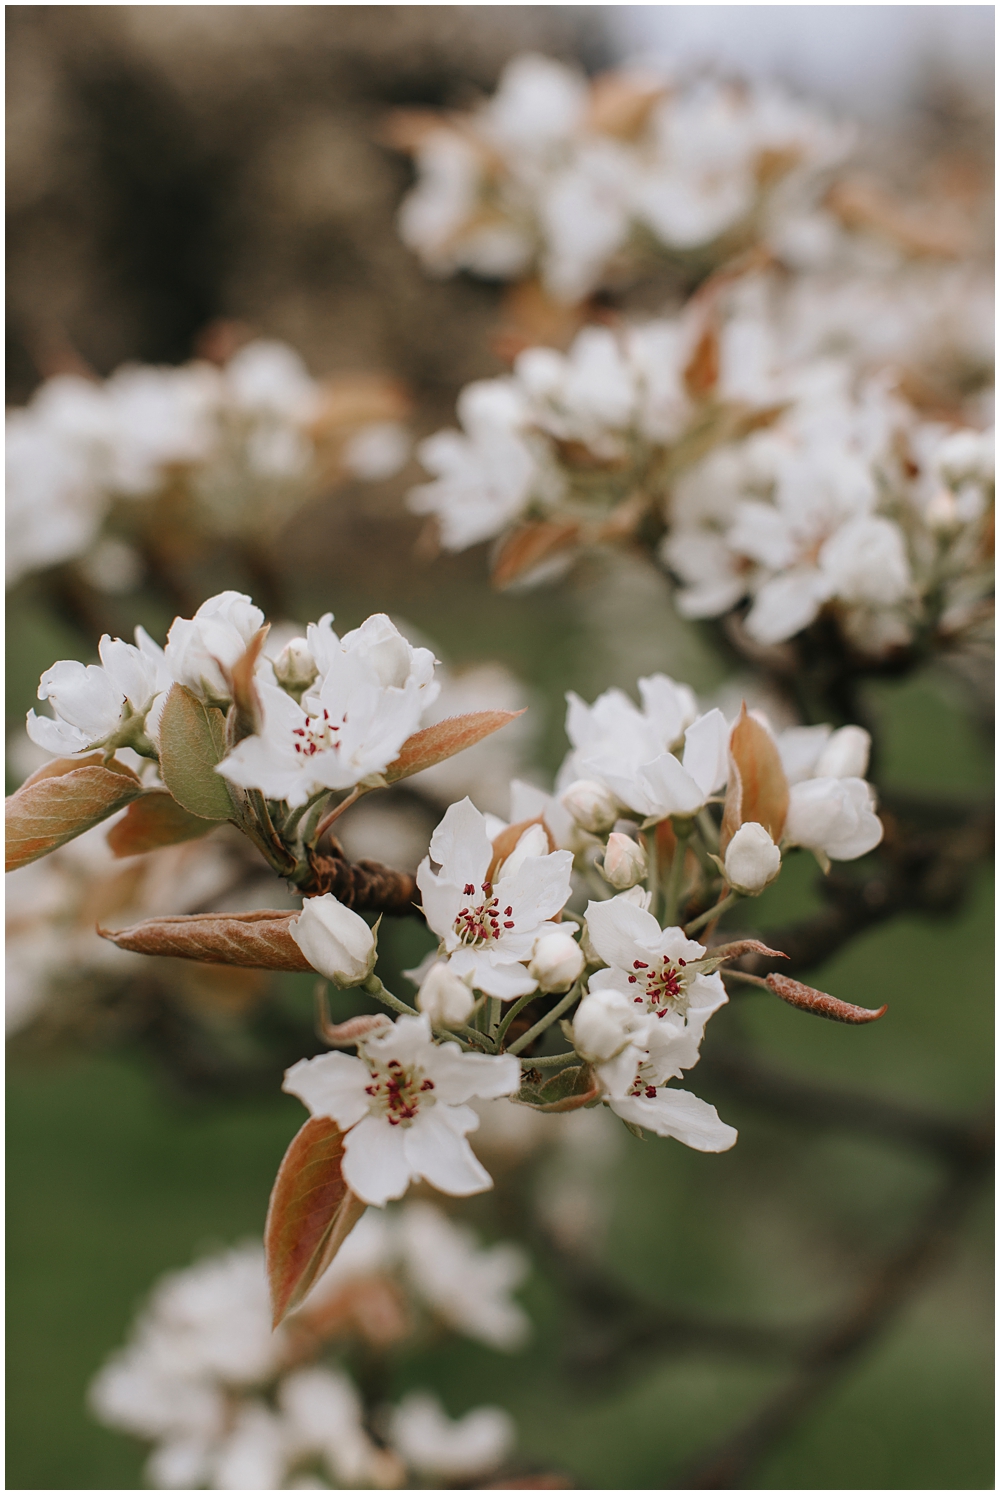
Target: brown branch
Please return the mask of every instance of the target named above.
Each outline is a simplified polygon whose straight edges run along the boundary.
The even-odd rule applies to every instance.
[[[844,1312],[815,1337],[792,1378],[744,1425],[694,1465],[671,1487],[680,1489],[730,1489],[743,1487],[782,1437],[815,1406],[819,1399],[888,1325],[953,1244],[964,1219],[989,1173],[989,1150],[975,1159],[956,1164],[907,1239],[875,1267]]]
[[[402,917],[419,913],[418,903],[419,893],[413,876],[385,866],[374,860],[348,861],[334,841],[332,854],[312,853],[309,860],[309,878],[298,886],[298,890],[306,897],[331,893],[345,906],[360,912],[370,912]]]

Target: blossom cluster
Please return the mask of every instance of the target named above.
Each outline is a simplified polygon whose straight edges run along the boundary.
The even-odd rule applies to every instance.
[[[437,695],[434,655],[426,648],[413,648],[385,615],[376,615],[341,638],[332,630],[333,614],[327,614],[302,637],[290,639],[272,660],[262,652],[255,666],[254,688],[261,729],[244,737],[220,762],[217,771],[231,782],[297,808],[326,791],[350,789],[387,768]],[[137,627],[135,645],[104,635],[99,646],[100,665],[60,660],[42,675],[37,694],[53,708],[53,718],[28,713],[27,730],[31,740],[52,754],[71,755],[128,748],[152,760],[158,756],[158,721],[165,693],[176,683],[209,708],[228,709],[233,703],[233,671],[265,627],[264,616],[247,595],[229,591],[207,600],[192,619],[174,619],[163,648]]]
[[[448,808],[416,876],[424,916],[439,945],[412,974],[418,1012],[392,999],[402,1015],[357,1039],[357,1057],[337,1052],[302,1061],[286,1073],[285,1086],[317,1117],[330,1117],[345,1134],[343,1176],[355,1196],[381,1206],[420,1179],[459,1197],[490,1188],[492,1181],[466,1140],[480,1122],[469,1100],[529,1099],[531,1067],[591,1065],[595,1081],[587,1102],[602,1101],[627,1122],[708,1152],[728,1149],[737,1137],[707,1103],[669,1083],[697,1064],[707,1021],[728,999],[711,949],[690,938],[678,916],[691,905],[716,905],[719,915],[740,896],[757,896],[780,873],[783,857],[797,846],[811,850],[822,865],[866,855],[883,837],[872,788],[865,779],[870,742],[862,728],[798,727],[774,735],[765,719],[745,712],[731,725],[718,708],[701,712],[691,690],[660,674],[639,681],[641,708],[621,691],[609,690],[590,706],[571,694],[566,729],[572,745],[552,795],[515,783],[516,820],[510,825],[481,813],[468,798]],[[290,932],[312,966],[340,987],[360,986],[378,996],[377,940],[365,921],[328,895],[308,900]],[[576,1004],[566,1051],[514,1058]],[[531,1004],[537,1022],[515,1042],[504,1044],[515,1016]]]
[[[773,224],[810,206],[821,183],[850,147],[852,132],[771,85],[731,85],[705,77],[685,84],[649,71],[621,71],[587,81],[576,69],[531,53],[514,58],[505,68],[494,95],[468,114],[399,114],[389,127],[392,138],[413,152],[419,179],[399,212],[400,235],[432,274],[445,275],[463,269],[492,278],[519,279],[537,270],[550,296],[570,303],[634,273],[637,265],[657,254],[703,270],[767,235]]]
[[[480,1407],[452,1421],[431,1392],[411,1391],[394,1407],[367,1407],[344,1364],[327,1361],[327,1351],[359,1341],[384,1353],[414,1342],[414,1336],[435,1324],[501,1351],[517,1349],[530,1333],[530,1322],[510,1293],[524,1278],[528,1263],[520,1250],[509,1242],[483,1248],[470,1230],[429,1204],[413,1202],[397,1211],[364,1215],[296,1314],[273,1332],[262,1249],[251,1244],[205,1258],[186,1270],[169,1273],[154,1289],[125,1346],[108,1361],[89,1388],[90,1409],[101,1422],[153,1443],[146,1477],[157,1488],[395,1488],[415,1477],[425,1483],[481,1479],[494,1472],[512,1450],[515,1433],[510,1416],[496,1407]]]
[[[410,490],[410,509],[434,517],[442,545],[454,551],[494,539],[494,578],[499,585],[547,582],[566,569],[582,546],[654,541],[658,558],[678,582],[678,606],[688,617],[714,617],[742,607],[749,636],[763,645],[788,640],[825,613],[860,654],[879,658],[922,639],[952,640],[988,624],[992,577],[993,437],[970,417],[927,418],[903,396],[902,370],[881,364],[863,344],[846,349],[823,331],[796,341],[774,316],[767,283],[753,280],[669,318],[582,330],[566,353],[539,346],[518,354],[511,376],[469,384],[458,398],[461,431],[445,430],[424,441],[418,454],[433,480]]]
[[[128,590],[136,579],[141,559],[125,538],[161,511],[171,530],[192,527],[201,535],[270,535],[323,484],[351,476],[375,480],[395,473],[407,459],[406,400],[389,380],[357,377],[318,382],[292,348],[274,340],[255,340],[241,347],[222,368],[202,359],[176,368],[127,364],[103,381],[65,373],[45,380],[27,407],[7,412],[7,581],[82,556],[87,575],[105,591]],[[115,504],[119,504],[122,536],[104,531]]]

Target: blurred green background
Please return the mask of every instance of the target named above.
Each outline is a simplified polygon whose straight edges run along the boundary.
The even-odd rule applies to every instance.
[[[394,8],[389,28],[374,7],[122,8],[51,6],[9,11],[13,125],[10,367],[14,400],[26,397],[39,375],[32,351],[55,324],[103,374],[126,358],[181,360],[212,316],[236,317],[299,346],[315,373],[381,367],[411,380],[424,430],[448,420],[460,384],[499,369],[487,347],[497,288],[462,281],[429,284],[393,236],[392,217],[406,169],[373,142],[379,111],[391,103],[451,101],[473,82],[490,87],[505,57],[529,45],[599,64],[608,49],[593,21],[574,7]],[[8,1068],[8,1487],[117,1488],[139,1485],[145,1450],[88,1419],[84,1390],[157,1276],[205,1251],[261,1232],[270,1183],[302,1109],[275,1091],[228,1100],[182,1096],[147,1052],[39,1051],[15,1044]],[[813,1322],[849,1299],[874,1261],[900,1241],[937,1187],[938,1164],[881,1138],[800,1128],[719,1096],[721,1112],[742,1131],[737,1149],[717,1158],[623,1134],[605,1262],[608,1272],[656,1303],[779,1327]],[[676,621],[661,581],[625,558],[590,566],[557,592],[501,597],[487,591],[479,552],[431,563],[414,559],[415,523],[401,517],[400,496],[414,468],[399,483],[347,491],[296,516],[278,555],[290,615],[303,622],[331,608],[344,628],[381,609],[420,627],[450,663],[499,658],[537,691],[538,763],[551,771],[561,758],[564,690],[593,694],[659,668],[710,693],[727,673],[703,636]],[[433,1386],[452,1415],[494,1398],[515,1413],[524,1457],[566,1471],[579,1486],[659,1488],[750,1413],[788,1372],[780,1362],[646,1346],[609,1380],[570,1372],[572,1311],[559,1278],[538,1266],[525,1293],[538,1330],[532,1348],[512,1358],[459,1342],[402,1363],[398,1387]],[[991,1216],[984,1196],[944,1260],[874,1348],[866,1352],[755,1474],[760,1488],[980,1488],[992,1485]],[[869,932],[809,979],[844,998],[890,1011],[880,1024],[860,1030],[819,1022],[755,991],[734,1001],[713,1023],[705,1049],[743,1045],[786,1072],[966,1117],[986,1106],[992,1075],[992,884],[984,869],[960,915],[943,922],[908,917]],[[883,737],[883,784],[974,792],[990,784],[990,756],[952,679],[931,672],[868,692]],[[93,658],[94,646],[45,579],[28,579],[13,595],[8,624],[7,731],[20,726],[42,670],[58,657]],[[763,929],[815,907],[818,871],[802,854],[758,904]],[[110,600],[109,628],[124,633],[140,621],[161,639],[172,612],[155,594]],[[396,925],[385,944],[398,967],[419,954],[419,931]],[[465,1208],[488,1235],[506,1229],[490,1201]],[[306,1019],[310,983],[290,980],[284,999]],[[316,168],[315,191],[292,190],[282,164],[294,161],[299,183]],[[205,576],[205,591],[251,584],[230,574]],[[320,170],[335,148],[343,171]]]

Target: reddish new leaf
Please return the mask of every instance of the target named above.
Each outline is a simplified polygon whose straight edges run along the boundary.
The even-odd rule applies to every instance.
[[[234,745],[249,736],[260,733],[262,726],[262,710],[255,678],[256,666],[271,625],[266,623],[252,638],[246,650],[227,673],[233,700],[228,723],[229,739]]]
[[[124,817],[109,829],[106,841],[116,857],[128,857],[203,836],[214,828],[215,823],[189,813],[170,794],[163,791],[154,791],[133,802]]]
[[[721,961],[727,961],[739,958],[745,955],[752,954],[788,959],[787,955],[783,952],[771,949],[762,942],[754,939],[742,939],[721,945],[714,946],[709,949],[708,955]]]
[[[744,702],[740,716],[730,734],[729,753],[729,778],[720,833],[720,852],[723,856],[730,841],[742,824],[755,821],[766,829],[775,843],[780,841],[789,805],[789,787],[775,741],[769,731],[748,713]]]
[[[853,1025],[870,1023],[882,1017],[887,1010],[887,1004],[878,1009],[867,1009],[841,1000],[783,975],[772,973],[766,977],[766,985],[786,1003],[828,1019]]]
[[[523,710],[515,711],[496,709],[470,713],[447,719],[424,729],[410,737],[404,744],[399,755],[385,770],[384,777],[389,784],[408,777],[438,763],[475,744],[523,714]]]
[[[563,554],[580,540],[580,525],[571,521],[547,520],[527,523],[514,529],[501,543],[492,566],[491,579],[496,589],[503,590],[545,563]]]
[[[118,931],[98,929],[98,933],[121,948],[148,955],[177,957],[211,963],[270,970],[305,971],[312,969],[289,932],[289,923],[298,916],[297,911],[275,910],[255,910],[241,913],[211,913],[153,918]]]
[[[333,1120],[316,1116],[305,1123],[291,1143],[281,1163],[270,1198],[265,1230],[265,1252],[275,1328],[299,1304],[330,1262],[366,1207],[349,1189],[341,1176],[344,1136]]]
[[[56,765],[70,761],[73,767],[60,772],[51,763],[6,799],[6,871],[12,871],[45,855],[99,823],[147,792],[136,777],[126,766],[113,762],[108,765],[92,761],[56,760]]]

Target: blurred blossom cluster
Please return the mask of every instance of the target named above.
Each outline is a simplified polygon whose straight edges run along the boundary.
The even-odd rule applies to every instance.
[[[494,95],[469,114],[399,113],[390,121],[390,138],[414,153],[419,181],[400,209],[400,233],[432,274],[448,274],[463,268],[488,277],[519,280],[535,269],[555,299],[573,303],[630,275],[650,256],[664,255],[705,270],[764,235],[781,214],[809,207],[824,176],[850,146],[851,132],[771,86],[725,84],[707,77],[686,83],[650,72],[610,73],[590,82],[575,68],[529,53],[507,64]]]
[[[364,1215],[298,1310],[274,1331],[262,1249],[253,1243],[205,1258],[186,1270],[169,1273],[155,1286],[124,1347],[109,1360],[90,1387],[90,1406],[100,1421],[154,1444],[146,1475],[156,1488],[399,1488],[412,1482],[449,1485],[489,1478],[511,1454],[516,1436],[511,1418],[495,1406],[478,1407],[453,1421],[430,1391],[410,1391],[394,1406],[366,1399],[348,1367],[359,1350],[383,1358],[446,1333],[461,1335],[505,1353],[521,1347],[530,1333],[530,1321],[511,1295],[527,1274],[526,1256],[510,1242],[484,1248],[471,1231],[426,1202],[413,1202],[398,1210]]]
[[[125,365],[104,381],[64,373],[43,381],[27,407],[7,414],[7,584],[26,574],[81,557],[91,584],[108,592],[131,591],[142,576],[142,538],[161,537],[174,545],[185,532],[206,536],[268,538],[309,498],[348,477],[376,480],[395,473],[408,459],[407,401],[393,381],[379,377],[345,376],[323,382],[312,379],[298,354],[282,342],[259,340],[245,343],[221,367],[202,359],[179,367]],[[113,516],[121,533],[105,527]]]

